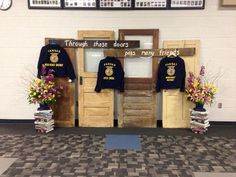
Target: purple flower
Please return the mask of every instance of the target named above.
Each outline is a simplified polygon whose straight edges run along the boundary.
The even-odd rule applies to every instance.
[[[46,71],[46,67],[47,66],[43,65],[42,66],[41,72],[42,76],[45,76],[47,72]]]
[[[186,89],[187,99],[195,103],[198,102],[204,103],[206,104],[210,104],[213,102],[214,96],[216,92],[214,91],[215,86],[211,84],[206,84],[204,79],[205,71],[205,66],[201,66],[201,69],[199,73],[199,76],[195,76],[192,72],[189,72],[189,76],[187,78],[187,85]]]
[[[56,102],[56,98],[55,96],[59,97],[61,96],[61,92],[60,91],[64,88],[60,85],[56,85],[55,78],[53,74],[54,71],[50,69],[47,72],[46,66],[43,65],[42,67],[41,74],[41,79],[34,79],[30,84],[29,94],[28,97],[29,103],[41,103],[52,104]]]

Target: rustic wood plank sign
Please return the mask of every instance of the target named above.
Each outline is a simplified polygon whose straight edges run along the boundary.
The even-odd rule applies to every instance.
[[[123,57],[131,58],[138,57],[160,57],[172,55],[189,56],[193,56],[195,53],[195,48],[171,48],[173,49],[167,48],[169,49],[129,49],[131,50],[113,49],[105,50],[104,53],[105,56]]]
[[[138,40],[123,40],[125,41],[117,40],[78,40],[70,39],[67,39],[63,40],[52,40],[52,42],[56,43],[63,47],[68,48],[116,48],[120,49],[125,48],[139,48],[140,46],[140,41]]]

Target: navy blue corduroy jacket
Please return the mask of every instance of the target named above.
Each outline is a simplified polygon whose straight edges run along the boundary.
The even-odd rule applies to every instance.
[[[180,88],[180,91],[183,92],[185,91],[185,79],[186,75],[185,66],[184,60],[178,56],[177,57],[170,58],[172,57],[166,57],[161,60],[159,66],[157,77],[156,91],[158,92],[162,89],[175,89]]]
[[[97,76],[97,83],[95,89],[96,92],[100,92],[102,90],[100,89],[111,88],[116,89],[123,93],[124,89],[124,72],[121,64],[119,60],[114,57],[105,57],[107,58],[103,59],[100,61]]]
[[[41,48],[40,54],[38,62],[38,77],[40,78],[41,75],[42,65],[44,65],[46,66],[46,70],[52,69],[54,72],[55,77],[68,77],[73,80],[76,78],[76,75],[75,75],[73,66],[69,57],[65,49],[56,44],[47,44]]]

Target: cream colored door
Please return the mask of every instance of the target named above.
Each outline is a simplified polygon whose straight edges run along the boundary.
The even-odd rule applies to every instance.
[[[163,90],[162,93],[163,106],[162,107],[162,117],[163,127],[166,128],[188,128],[190,125],[190,120],[189,111],[193,106],[192,102],[187,101],[185,93],[179,91],[179,89],[176,89],[172,90]],[[163,43],[163,47],[166,48],[195,48],[195,54],[194,56],[190,56],[180,57],[184,59],[185,63],[186,75],[186,79],[190,70],[196,74],[199,72],[199,48],[200,42],[197,40],[179,40],[177,41],[164,41]]]
[[[87,71],[85,66],[87,60],[87,65],[89,58],[85,54],[85,50],[92,50],[88,49],[78,48],[78,56],[79,63],[78,61],[79,88],[78,86],[79,92],[78,97],[79,103],[79,127],[113,127],[114,117],[114,91],[110,89],[105,89],[98,93],[95,92],[94,89],[96,85],[97,77],[97,72]],[[78,31],[78,39],[80,40],[91,39],[96,40],[94,39],[107,40],[114,40],[114,31]],[[99,59],[92,62],[96,62],[99,63]],[[95,49],[98,50],[103,50],[101,49]]]

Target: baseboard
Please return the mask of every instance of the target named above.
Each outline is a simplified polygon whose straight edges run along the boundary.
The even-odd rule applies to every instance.
[[[21,124],[34,123],[34,120],[32,119],[28,120],[30,119],[0,119],[0,124],[6,124],[11,123],[18,124],[23,123]],[[215,126],[236,126],[236,121],[210,121],[210,125]],[[162,120],[157,120],[157,127],[162,127]],[[116,118],[114,121],[114,127],[118,127],[118,121]],[[78,119],[75,120],[75,125],[78,125]]]
[[[162,120],[157,120],[157,127],[162,127]],[[114,127],[118,127],[118,121],[116,118],[114,121]],[[75,125],[78,125],[78,119],[75,120]]]
[[[34,119],[0,119],[0,123],[4,124],[5,123],[13,123],[15,124],[18,123],[16,124],[20,123],[24,124],[29,123],[34,123]]]
[[[210,125],[211,125],[215,126],[213,125],[217,126],[231,126],[229,125],[233,126],[236,126],[236,122],[230,121],[227,122],[223,121],[210,121]]]

